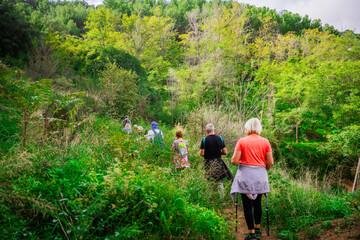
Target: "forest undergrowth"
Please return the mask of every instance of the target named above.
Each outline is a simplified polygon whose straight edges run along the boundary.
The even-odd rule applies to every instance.
[[[269,174],[271,189],[269,196],[269,215],[272,232],[278,239],[317,239],[336,226],[336,233],[359,222],[360,192],[350,193],[342,186],[351,184],[356,176],[360,152],[360,35],[350,30],[340,31],[316,19],[289,12],[257,7],[235,1],[204,1],[200,0],[144,1],[109,0],[98,6],[90,5],[84,1],[2,0],[0,4],[0,69],[0,239],[234,239],[238,237],[223,210],[235,206],[228,194],[220,197],[215,183],[204,178],[203,160],[198,152],[201,139],[206,135],[205,126],[210,122],[215,125],[215,132],[223,137],[230,155],[223,158],[234,175],[236,170],[229,162],[237,140],[244,135],[244,122],[253,117],[260,119],[263,130],[260,135],[270,140],[275,163]],[[128,114],[133,123],[150,130],[149,123],[155,119],[165,136],[165,149],[159,149],[146,142],[141,134],[122,132],[121,119]],[[191,150],[189,156],[191,167],[182,171],[175,171],[170,148],[177,130],[182,130]],[[231,183],[225,179],[225,192],[230,192]],[[346,237],[359,239],[359,234],[353,233]]]
[[[187,239],[234,239],[233,225],[226,221],[221,210],[233,205],[229,194],[221,198],[214,184],[205,179],[202,160],[198,155],[196,136],[189,137],[191,148],[190,157],[191,167],[179,172],[174,171],[170,146],[177,129],[163,126],[166,148],[157,153],[142,135],[123,133],[119,121],[91,116],[84,120],[80,127],[72,131],[64,129],[58,134],[59,138],[48,138],[41,160],[38,146],[34,145],[25,152],[18,146],[14,146],[8,154],[1,156],[1,219],[1,238],[50,239],[144,239],[173,238],[179,237]],[[359,195],[343,192],[335,194],[312,183],[315,179],[306,179],[300,182],[292,179],[283,168],[280,160],[269,173],[270,182],[272,191],[269,195],[269,211],[271,228],[279,239],[298,239],[298,233],[306,228],[310,237],[314,232],[313,225],[323,222],[324,227],[327,222],[337,218],[345,218],[354,216],[354,207],[358,203]],[[226,192],[229,192],[231,183],[225,182]]]

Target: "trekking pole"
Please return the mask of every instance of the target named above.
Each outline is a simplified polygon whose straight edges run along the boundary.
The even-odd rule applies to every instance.
[[[238,217],[238,192],[235,192],[235,199],[236,215],[236,219],[235,232],[237,233]],[[236,165],[236,171],[235,176],[236,176],[238,168],[238,166],[241,164],[238,163],[237,167]]]
[[[265,194],[266,198],[266,207],[267,221],[267,236],[269,236],[269,222],[268,207],[268,197],[267,193]]]
[[[238,213],[237,208],[238,205],[237,200],[238,194],[236,191],[235,195],[235,199],[236,213],[236,220],[235,231],[237,234],[237,230],[238,218],[237,211]]]

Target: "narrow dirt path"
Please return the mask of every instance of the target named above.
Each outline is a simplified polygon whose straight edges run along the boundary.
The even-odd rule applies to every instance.
[[[246,235],[248,232],[247,226],[245,220],[242,208],[242,205],[238,205],[238,217],[237,234],[236,232],[235,234],[236,238],[236,239],[240,239],[243,240]],[[233,230],[235,232],[235,218],[236,214],[235,210],[235,206],[229,206],[225,208],[222,211],[224,217],[228,222]],[[261,240],[275,240],[277,239],[272,233],[270,229],[270,236],[266,236],[266,223],[262,224],[261,226],[263,233]]]

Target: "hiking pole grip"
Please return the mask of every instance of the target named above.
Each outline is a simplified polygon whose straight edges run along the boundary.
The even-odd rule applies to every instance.
[[[265,196],[266,196],[266,207],[267,221],[267,236],[269,236],[269,222],[268,207],[268,197],[267,192]]]

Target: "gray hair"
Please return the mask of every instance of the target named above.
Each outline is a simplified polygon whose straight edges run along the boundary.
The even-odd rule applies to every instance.
[[[207,132],[210,133],[208,132],[213,132],[214,130],[215,129],[213,124],[212,123],[208,123],[210,124],[207,124],[206,129]]]
[[[249,120],[245,123],[245,129],[247,132],[254,133],[258,133],[260,136],[261,130],[262,132],[262,127],[259,119],[257,118],[253,118]]]

